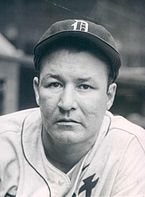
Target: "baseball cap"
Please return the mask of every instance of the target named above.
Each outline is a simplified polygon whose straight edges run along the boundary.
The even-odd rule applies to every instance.
[[[95,45],[96,49],[100,49],[107,57],[109,59],[112,72],[113,80],[114,81],[118,75],[119,69],[121,65],[121,57],[118,50],[114,39],[110,32],[104,27],[103,26],[87,20],[75,19],[68,19],[66,20],[58,21],[51,25],[47,30],[42,36],[34,48],[34,59],[35,69],[39,71],[39,62],[41,58],[44,51],[50,47],[51,47],[51,44],[63,38],[71,39],[80,38],[91,42]]]

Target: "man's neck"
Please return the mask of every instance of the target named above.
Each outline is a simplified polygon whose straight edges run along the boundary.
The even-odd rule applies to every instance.
[[[85,156],[92,147],[94,143],[86,144],[85,142],[80,144],[60,144],[62,143],[52,141],[52,140],[49,135],[44,132],[43,131],[42,140],[46,156],[49,162],[51,163],[57,168],[65,173],[66,173]]]

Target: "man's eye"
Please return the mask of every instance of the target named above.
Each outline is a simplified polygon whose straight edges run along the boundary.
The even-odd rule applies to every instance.
[[[93,88],[89,85],[85,84],[81,84],[79,87],[80,89],[85,90],[91,89]]]
[[[53,82],[49,84],[48,87],[51,88],[61,88],[62,86],[62,84],[58,82]]]

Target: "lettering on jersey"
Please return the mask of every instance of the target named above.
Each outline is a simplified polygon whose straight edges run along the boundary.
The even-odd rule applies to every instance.
[[[15,197],[17,196],[13,195],[7,193],[6,196],[9,197]]]
[[[74,32],[75,31],[79,31],[88,32],[88,23],[86,21],[80,20],[75,20],[75,23],[72,24]]]
[[[90,176],[83,180],[84,183],[79,190],[79,191],[78,195],[83,192],[85,192],[85,196],[87,197],[91,197],[92,192],[93,188],[97,185],[99,178],[97,178],[97,179],[93,181],[95,174],[91,175],[93,176]],[[72,197],[76,197],[77,195],[74,193]]]
[[[84,166],[82,170],[82,172],[86,170],[86,168],[88,168],[90,164],[89,164],[85,166]]]

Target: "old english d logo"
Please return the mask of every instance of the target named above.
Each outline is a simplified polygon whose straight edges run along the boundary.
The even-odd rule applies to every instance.
[[[88,23],[86,21],[80,20],[75,20],[75,21],[72,25],[74,31],[79,31],[88,32]]]

